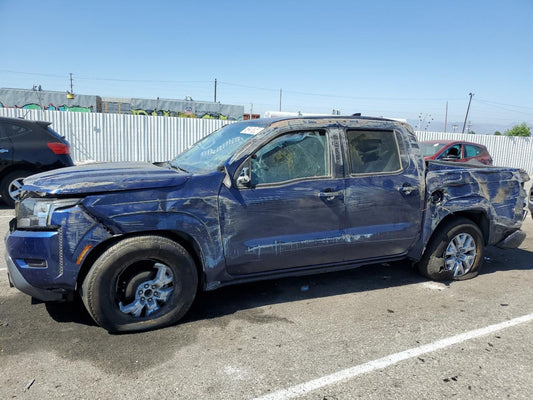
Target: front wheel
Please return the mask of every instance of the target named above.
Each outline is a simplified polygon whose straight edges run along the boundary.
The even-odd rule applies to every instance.
[[[455,218],[446,222],[442,225],[431,239],[421,260],[418,264],[418,269],[420,273],[430,279],[439,281],[458,280],[465,280],[475,277],[479,272],[483,263],[484,243],[482,233],[477,225],[470,220],[465,218]]]
[[[141,331],[159,328],[173,324],[183,317],[190,307],[195,297],[198,284],[198,276],[194,261],[188,252],[179,244],[165,237],[152,235],[143,235],[124,239],[108,248],[96,261],[85,278],[81,288],[81,297],[89,313],[98,324],[109,331],[116,332]]]

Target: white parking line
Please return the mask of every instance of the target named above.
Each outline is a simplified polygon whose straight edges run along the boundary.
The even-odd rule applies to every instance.
[[[375,360],[339,371],[335,373],[265,395],[254,399],[255,400],[285,400],[301,396],[317,389],[343,381],[348,380],[360,375],[376,370],[383,369],[396,363],[428,353],[443,349],[447,347],[496,332],[514,326],[528,322],[533,320],[533,313],[526,315],[503,322],[467,332],[431,343],[397,353]]]

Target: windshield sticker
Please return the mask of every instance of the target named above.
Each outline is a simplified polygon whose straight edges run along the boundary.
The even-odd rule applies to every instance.
[[[261,132],[264,128],[260,127],[248,126],[239,133],[253,135],[255,135]]]

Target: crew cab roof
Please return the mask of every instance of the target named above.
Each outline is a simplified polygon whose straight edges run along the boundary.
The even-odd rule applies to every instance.
[[[299,116],[281,117],[267,118],[263,118],[256,120],[247,120],[250,121],[264,121],[271,124],[276,122],[288,120],[317,120],[330,119],[347,120],[345,119],[362,120],[385,121],[400,122],[395,120],[386,118],[379,117],[375,117],[356,115],[350,115],[346,116],[340,115],[321,115],[319,116]]]

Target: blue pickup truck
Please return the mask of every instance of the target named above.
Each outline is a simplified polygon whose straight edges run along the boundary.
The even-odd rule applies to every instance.
[[[200,290],[212,290],[225,285],[286,276],[332,271],[404,259],[411,261],[425,277],[436,280],[459,280],[473,277],[481,270],[484,246],[518,247],[526,236],[520,229],[525,214],[527,174],[521,170],[440,162],[424,162],[411,126],[392,120],[354,116],[256,120],[229,124],[208,136],[171,161],[155,165],[144,163],[107,163],[68,168],[38,174],[26,179],[6,241],[9,281],[24,293],[45,301],[69,300],[79,294],[94,321],[109,331],[141,331],[174,324],[184,316]]]

